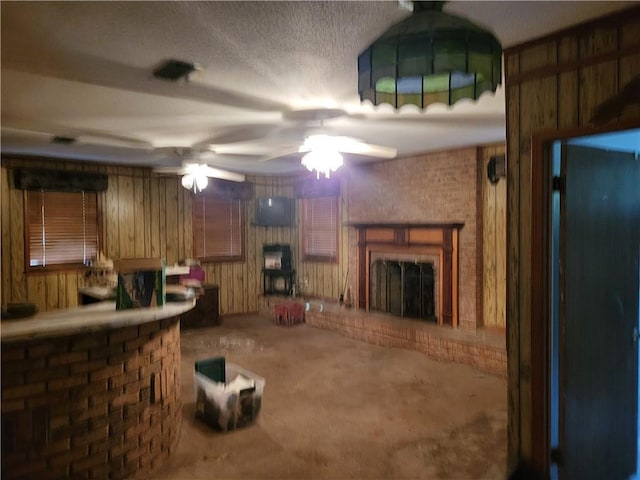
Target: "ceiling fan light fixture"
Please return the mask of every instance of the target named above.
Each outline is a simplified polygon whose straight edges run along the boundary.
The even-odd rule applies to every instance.
[[[387,103],[398,109],[404,105],[415,105],[423,109],[434,102],[451,105],[464,98],[476,100],[486,91],[495,92],[502,79],[502,46],[492,33],[463,18],[442,12],[443,1],[414,1],[412,15],[392,26],[358,56],[358,89],[361,101],[369,100],[375,105]]]
[[[343,156],[337,151],[332,149],[324,148],[310,151],[302,157],[301,162],[309,171],[316,171],[316,176],[319,180],[321,172],[327,178],[329,178],[332,171],[334,172],[343,165]]]
[[[208,178],[206,175],[199,173],[187,173],[181,178],[181,183],[184,188],[188,190],[193,190],[194,193],[200,192],[206,188],[208,184]]]
[[[193,188],[195,177],[193,174],[187,174],[183,176],[182,175],[181,183],[184,188],[188,190],[190,190]]]
[[[203,190],[207,187],[208,183],[208,177],[204,175],[196,175],[195,180],[196,186],[199,192]]]
[[[315,134],[307,137],[302,145],[299,149],[299,152],[308,152],[314,150],[332,150],[338,152],[352,149],[356,142],[350,138],[339,136],[334,136],[323,134]]]

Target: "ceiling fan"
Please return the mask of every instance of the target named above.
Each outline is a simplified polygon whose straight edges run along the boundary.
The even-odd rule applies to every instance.
[[[183,187],[196,192],[204,190],[208,183],[208,178],[214,178],[236,182],[245,182],[245,175],[238,173],[214,167],[207,163],[207,156],[215,155],[215,152],[208,150],[202,151],[195,148],[173,147],[161,147],[156,149],[160,151],[165,150],[171,151],[182,160],[180,166],[157,166],[152,169],[154,173],[161,174],[182,175],[181,183]]]
[[[81,132],[65,129],[64,134],[52,133],[43,130],[57,131],[55,128],[48,129],[31,130],[2,126],[2,137],[7,135],[24,138],[43,144],[57,145],[61,147],[86,145],[91,146],[124,148],[161,153],[173,163],[180,162],[178,166],[160,166],[152,168],[155,173],[164,174],[183,175],[183,184],[185,188],[202,190],[208,182],[206,178],[216,178],[238,182],[245,182],[245,175],[213,167],[207,164],[207,157],[211,157],[215,153],[209,149],[201,150],[196,148],[174,147],[153,147],[151,143],[127,137],[106,134],[101,132]]]
[[[327,176],[342,165],[342,154],[346,154],[388,159],[396,157],[398,151],[394,148],[367,143],[355,138],[342,135],[332,135],[331,130],[326,127],[324,122],[336,118],[350,115],[342,109],[319,108],[285,111],[282,115],[282,121],[278,124],[239,125],[234,129],[229,129],[200,143],[217,150],[229,148],[229,144],[234,144],[238,147],[232,147],[231,155],[242,153],[242,146],[277,139],[286,144],[275,153],[258,158],[259,163],[278,159],[296,160],[311,171],[316,171],[318,175],[322,172]]]

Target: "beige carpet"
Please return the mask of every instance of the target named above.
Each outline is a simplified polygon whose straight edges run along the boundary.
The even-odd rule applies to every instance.
[[[290,328],[273,326],[269,318],[254,316],[225,318],[222,326],[181,332],[183,421],[179,444],[168,460],[152,472],[149,478],[182,480],[205,479],[506,479],[506,380],[479,372],[465,365],[439,363],[418,352],[370,345],[302,324]],[[215,431],[195,418],[194,361],[220,355],[266,379],[262,408],[256,422],[248,427],[225,433]]]

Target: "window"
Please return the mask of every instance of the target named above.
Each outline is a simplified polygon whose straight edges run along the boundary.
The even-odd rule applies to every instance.
[[[91,260],[96,258],[99,247],[99,209],[98,194],[94,192],[59,192],[39,190],[30,190],[25,192],[26,239],[26,248],[27,270],[33,271],[51,267],[58,269],[67,267],[71,268],[85,265]]]
[[[206,195],[197,195],[193,199],[194,256],[198,259],[206,261],[239,261],[244,259],[244,210],[242,200],[230,200],[214,198]]]
[[[337,197],[318,197],[316,198],[307,198],[303,200],[302,217],[302,231],[303,253],[305,260],[324,262],[337,262],[338,228],[338,201]]]

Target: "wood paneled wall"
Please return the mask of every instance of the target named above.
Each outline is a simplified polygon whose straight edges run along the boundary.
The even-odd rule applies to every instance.
[[[77,306],[77,289],[85,283],[82,273],[24,274],[23,192],[13,188],[11,167],[25,166],[106,173],[109,177],[109,189],[102,194],[104,252],[109,258],[162,257],[169,264],[192,256],[193,241],[192,232],[191,193],[181,187],[179,177],[157,177],[146,168],[116,167],[85,163],[45,160],[3,159],[2,174],[2,303],[28,301],[36,303],[41,311]],[[262,248],[264,244],[282,243],[291,246],[298,290],[302,295],[336,301],[351,286],[352,300],[356,305],[356,249],[354,229],[347,225],[367,214],[370,221],[391,222],[410,215],[410,220],[458,220],[467,216],[474,217],[495,218],[501,201],[493,193],[495,186],[483,187],[492,200],[483,203],[482,212],[465,213],[465,209],[478,202],[459,202],[457,209],[444,218],[426,215],[423,198],[425,182],[430,181],[429,170],[423,169],[428,157],[395,160],[392,168],[399,168],[396,177],[402,179],[401,190],[406,194],[402,198],[396,195],[391,203],[372,202],[380,192],[369,190],[376,175],[380,175],[377,181],[389,182],[389,168],[369,168],[370,181],[358,185],[356,194],[351,194],[350,175],[347,170],[341,177],[339,254],[337,263],[304,262],[302,257],[300,224],[301,200],[295,200],[295,221],[293,227],[262,227],[254,225],[256,198],[264,196],[280,196],[293,197],[297,176],[279,177],[251,176],[246,180],[254,185],[254,198],[245,203],[245,262],[208,263],[203,265],[207,282],[219,285],[219,312],[223,315],[258,311],[258,300],[263,291],[262,276]],[[465,163],[465,170],[451,165],[446,151],[434,155],[448,170],[439,172],[438,184],[445,182],[453,189],[460,184],[452,175],[473,175],[472,185],[480,174],[486,181],[486,160],[504,146],[492,146],[480,149],[483,164],[476,168],[473,161]],[[498,291],[481,286],[487,291],[481,303],[495,305]],[[485,325],[500,325],[499,317],[491,313],[484,320]],[[407,171],[414,172],[419,167],[424,182],[415,181],[416,177]],[[349,210],[353,203],[357,208],[355,217]],[[493,271],[493,263],[482,270]],[[457,150],[452,156],[461,157]],[[361,178],[361,173],[352,178]]]
[[[486,174],[487,164],[492,156],[505,154],[505,145],[495,145],[482,148],[480,152],[484,169],[482,177],[482,263],[482,313],[483,326],[487,327],[506,328],[506,259],[507,255],[506,242],[507,235],[506,230],[506,178],[500,178],[496,184],[491,183]]]
[[[246,309],[241,311],[258,311],[257,301],[263,290],[261,270],[263,265],[262,250],[263,245],[278,243],[291,245],[293,266],[296,271],[296,285],[300,295],[337,301],[342,290],[343,279],[348,266],[348,250],[346,246],[347,233],[346,218],[348,218],[348,204],[344,201],[345,195],[341,195],[339,205],[339,219],[340,231],[337,263],[307,262],[303,260],[301,240],[300,217],[302,199],[295,200],[295,218],[293,227],[263,227],[254,225],[256,201],[248,202],[247,209],[248,267],[252,281],[249,292]],[[282,196],[294,198],[294,184],[298,177],[290,176],[288,177],[248,177],[248,181],[254,184],[254,192],[255,198],[267,196]],[[344,181],[341,188],[345,188]]]
[[[520,459],[545,455],[532,440],[535,431],[544,429],[532,406],[532,395],[544,395],[541,385],[532,390],[532,375],[541,365],[532,363],[532,328],[542,322],[542,318],[532,318],[532,251],[542,252],[542,245],[532,245],[532,214],[541,207],[539,197],[532,202],[532,166],[538,167],[543,161],[541,152],[532,157],[532,143],[536,137],[556,132],[560,138],[570,131],[576,136],[598,131],[590,122],[597,106],[619,92],[631,79],[640,74],[640,8],[632,7],[621,13],[579,26],[505,51],[507,116],[507,160],[508,164],[507,245],[508,392],[509,426],[508,431],[509,465],[512,469]],[[638,117],[638,105],[625,106],[608,124],[607,129],[634,122]]]
[[[2,199],[2,303],[29,301],[35,303],[41,312],[77,306],[77,289],[85,284],[82,272],[39,274],[24,274],[23,191],[13,188],[12,167],[26,166],[64,170],[75,170],[104,173],[109,176],[109,189],[102,194],[103,226],[103,251],[108,258],[161,257],[170,265],[193,254],[191,193],[181,187],[179,177],[156,177],[149,169],[106,166],[87,163],[41,160],[3,159],[1,183]],[[258,311],[258,295],[262,295],[262,244],[280,243],[289,244],[292,249],[294,267],[297,271],[297,282],[304,295],[338,300],[347,264],[346,226],[341,227],[341,241],[339,262],[330,264],[303,262],[301,256],[299,224],[300,200],[296,200],[296,218],[294,227],[259,227],[254,225],[255,200],[245,202],[246,262],[204,263],[206,282],[219,285],[221,315]],[[293,197],[294,177],[253,177],[248,180],[255,185],[255,196],[279,195]],[[345,217],[347,205],[341,200],[340,213]]]
[[[109,189],[102,194],[102,218],[103,244],[100,249],[109,258],[162,257],[169,265],[192,254],[191,204],[189,194],[180,184],[179,178],[166,178],[153,176],[149,169],[107,166],[85,163],[44,160],[27,160],[3,159],[1,184],[2,198],[2,303],[29,301],[35,303],[41,311],[46,311],[77,306],[77,289],[85,284],[83,272],[70,272],[28,275],[24,273],[24,222],[23,191],[13,188],[12,167],[25,166],[55,169],[106,173],[109,178]]]

